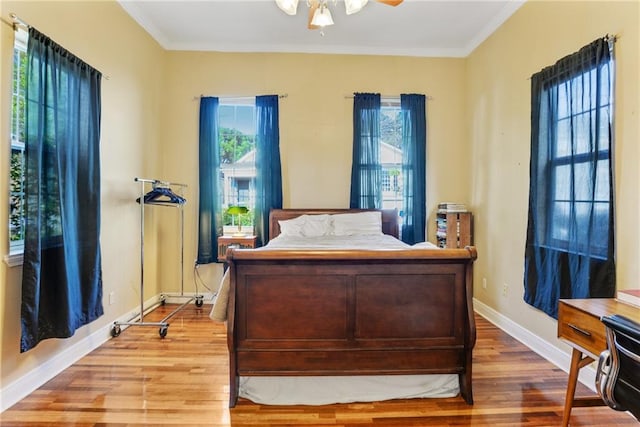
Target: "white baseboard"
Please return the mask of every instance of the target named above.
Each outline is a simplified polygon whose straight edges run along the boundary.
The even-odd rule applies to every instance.
[[[478,300],[474,299],[474,311],[502,330],[525,345],[533,351],[553,364],[568,373],[570,365],[571,355],[557,346],[549,342],[544,340]],[[595,383],[596,369],[589,365],[579,371],[579,375],[578,380],[593,391],[596,392]]]
[[[7,386],[3,386],[0,392],[0,412],[4,411],[34,391],[61,372],[107,341],[112,338],[111,331],[115,322],[129,322],[133,319],[139,318],[140,307],[136,307],[113,322],[105,325],[101,328],[75,344],[46,360],[35,368]],[[144,303],[145,313],[156,307],[163,294],[165,297],[165,301],[169,303],[180,303],[187,294],[178,294],[166,293],[152,297]],[[213,294],[201,294],[203,298],[203,304],[211,304]],[[128,325],[122,325],[121,330],[127,329]],[[194,296],[192,292],[189,296]]]

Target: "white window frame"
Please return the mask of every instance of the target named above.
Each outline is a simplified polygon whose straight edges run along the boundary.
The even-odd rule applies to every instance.
[[[395,163],[386,162],[381,158],[381,166],[383,170],[382,184],[383,193],[382,208],[397,208],[399,212],[403,209],[402,168],[402,154]],[[391,110],[401,112],[401,106],[400,97],[395,97],[389,96],[381,98],[381,115],[384,114],[384,110]],[[391,176],[390,171],[397,168],[400,172],[400,176]],[[390,187],[388,191],[384,191],[384,182],[386,176]],[[382,136],[380,140],[381,145],[380,149],[382,150],[382,144],[393,146],[386,141],[382,141]],[[396,187],[395,196],[390,196],[394,187]],[[401,147],[397,147],[401,151]]]
[[[9,254],[4,257],[6,264],[12,267],[22,265],[23,261],[24,245],[24,240],[16,241],[11,241],[10,220],[7,224],[8,229],[9,247]],[[26,53],[28,37],[28,32],[24,29],[20,27],[16,27],[14,34],[14,48],[12,52],[15,59],[15,51],[17,50]],[[25,142],[18,139],[16,134],[13,133],[15,116],[14,115],[13,107],[12,107],[11,114],[11,154],[14,149],[21,150],[24,152]],[[14,96],[13,89],[15,87],[15,83],[13,80],[13,71],[12,73],[12,105]],[[12,66],[16,64],[12,60]],[[9,182],[11,182],[11,178],[9,176]],[[8,172],[10,173],[10,168]]]
[[[548,234],[547,238],[548,246],[567,252],[580,254],[584,252],[590,253],[593,258],[606,259],[607,244],[601,244],[597,241],[591,242],[590,247],[580,247],[577,252],[571,251],[568,246],[568,238],[565,231],[558,228],[554,218],[563,211],[562,206],[571,202],[566,197],[562,197],[558,194],[564,193],[563,189],[555,178],[561,168],[572,163],[571,153],[559,148],[567,145],[561,131],[563,122],[579,122],[581,117],[587,114],[589,110],[576,110],[571,114],[567,113],[565,109],[555,117],[556,131],[555,144],[552,148],[552,154],[549,160],[549,168],[551,172],[553,185],[549,188],[551,196],[549,202],[547,217],[548,221]],[[600,198],[593,201],[585,200],[576,200],[574,204],[593,204],[601,209],[609,209],[609,177],[607,173],[598,173],[600,180],[596,186],[600,194],[605,189],[607,194],[601,194]],[[588,150],[573,155],[573,164],[578,166],[582,164],[594,166],[594,154]],[[611,161],[610,153],[607,146],[595,153],[595,163],[606,162],[607,167]],[[570,80],[574,80],[593,75],[595,69],[591,69]],[[598,126],[613,126],[609,121],[594,124]],[[611,103],[600,106],[601,110],[607,110],[611,109]],[[563,90],[567,83],[564,82],[557,86],[562,86],[559,90]],[[603,137],[609,133],[604,129],[600,132]],[[601,117],[608,117],[611,121],[611,115],[602,113]],[[582,182],[576,181],[577,186]],[[577,94],[573,94],[574,99]],[[576,192],[581,193],[581,189]]]
[[[249,215],[253,215],[253,210],[255,207],[255,185],[256,169],[254,160],[253,164],[247,164],[237,163],[226,166],[223,174],[225,177],[222,183],[223,189],[223,204],[221,209],[224,211],[236,202],[240,205],[248,207],[250,211]],[[223,106],[253,106],[255,116],[255,97],[219,97],[219,108]],[[241,203],[244,201],[238,199],[240,194],[238,188],[234,184],[234,180],[236,176],[245,178],[249,178],[249,188],[248,203]],[[223,234],[227,235],[236,233],[238,228],[237,224],[223,226]],[[241,230],[249,234],[253,234],[253,226],[243,225]],[[223,124],[219,117],[218,122],[219,129],[223,128]],[[221,163],[219,168],[223,169],[223,163]],[[255,139],[255,129],[254,131],[254,141]]]

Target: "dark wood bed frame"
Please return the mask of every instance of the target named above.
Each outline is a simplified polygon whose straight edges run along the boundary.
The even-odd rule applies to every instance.
[[[439,374],[458,373],[461,395],[468,404],[472,404],[472,350],[475,344],[476,332],[472,304],[473,278],[472,267],[477,255],[474,246],[462,249],[354,250],[274,250],[230,249],[227,253],[230,281],[227,325],[230,373],[230,407],[234,407],[238,399],[239,376],[254,376]],[[270,239],[280,234],[278,221],[293,218],[303,214],[344,213],[360,211],[340,209],[286,209],[272,211],[270,217]],[[398,236],[397,210],[383,211],[383,233]]]

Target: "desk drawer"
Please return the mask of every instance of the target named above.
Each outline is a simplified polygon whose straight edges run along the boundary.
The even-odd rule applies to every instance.
[[[569,341],[572,345],[597,358],[606,347],[605,328],[599,317],[581,310],[577,308],[561,302],[559,306],[558,329],[558,337]]]

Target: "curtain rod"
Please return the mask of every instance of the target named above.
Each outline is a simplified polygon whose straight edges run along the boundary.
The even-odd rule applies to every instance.
[[[399,95],[386,95],[382,94],[380,95],[381,99],[398,98],[401,96]],[[350,99],[354,98],[355,94],[350,94],[343,97],[346,99]],[[433,100],[434,99],[433,97],[429,95],[425,95],[425,99],[429,100]]]
[[[608,44],[609,49],[612,54],[615,42],[618,40],[619,36],[616,35],[606,34],[604,38],[604,39]]]
[[[620,37],[620,35],[610,34],[606,34],[602,39],[606,42],[608,43],[609,50],[612,55],[613,55],[613,50],[615,42],[617,42]],[[526,80],[531,80],[533,76],[529,76]]]
[[[255,96],[239,95],[215,95],[219,98],[222,98],[242,100],[251,100],[255,99]],[[204,97],[206,97],[209,95],[200,94],[199,96],[195,96],[194,95],[193,100],[198,100]],[[280,99],[289,97],[288,96],[288,94],[284,93],[286,94],[279,94],[278,97]]]
[[[21,26],[28,30],[31,26],[24,21],[20,18],[14,13],[13,12],[9,14],[9,17],[13,20],[13,24],[14,28],[17,26]]]
[[[156,184],[160,184],[184,187],[188,187],[188,185],[174,182],[162,181],[163,180],[151,179],[135,177],[133,181],[140,182]]]
[[[28,30],[33,27],[29,24],[28,24],[14,13],[13,12],[9,14],[9,16],[13,21],[14,22],[10,24],[16,31],[17,27],[22,27],[27,30]],[[106,75],[101,72],[100,72],[105,80],[110,80],[110,76]],[[3,20],[3,22],[7,22],[5,21]]]

